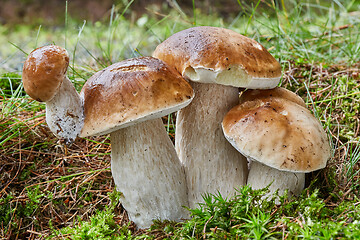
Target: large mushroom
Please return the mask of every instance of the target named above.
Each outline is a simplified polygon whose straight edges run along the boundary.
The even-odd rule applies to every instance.
[[[153,56],[163,60],[177,69],[186,79],[190,80],[195,92],[195,97],[189,106],[179,111],[177,115],[176,125],[175,144],[179,157],[185,168],[189,193],[189,202],[192,207],[202,200],[202,194],[220,192],[224,197],[234,193],[234,188],[246,184],[247,174],[247,160],[240,154],[226,141],[221,129],[221,122],[226,113],[234,106],[238,104],[239,87],[250,88],[273,88],[279,83],[281,72],[280,64],[276,60],[264,47],[257,42],[228,29],[204,26],[187,29],[173,35],[157,46]]]
[[[178,110],[190,103],[194,95],[192,88],[181,76],[177,71],[160,60],[150,57],[139,58],[126,60],[112,65],[94,74],[85,84],[80,94],[84,101],[85,122],[80,136],[90,136],[110,133],[112,150],[111,155],[111,168],[117,189],[123,193],[122,203],[132,221],[136,223],[139,228],[148,228],[154,219],[165,219],[178,221],[188,216],[187,210],[182,207],[188,205],[186,184],[184,171],[178,158],[174,147],[164,127],[161,117]]]
[[[279,189],[279,194],[283,194],[285,190],[288,190],[290,195],[299,195],[304,188],[305,180],[305,173],[311,172],[325,167],[327,162],[331,155],[330,146],[327,136],[318,120],[310,112],[301,98],[294,93],[283,88],[277,88],[270,90],[247,90],[240,96],[240,104],[231,109],[224,118],[222,125],[225,136],[234,147],[251,161],[251,165],[247,183],[255,189],[264,188],[270,184],[269,191],[272,193]]]
[[[70,142],[74,140],[81,131],[83,124],[83,107],[78,93],[71,82],[66,75],[69,62],[69,57],[66,50],[56,45],[50,45],[34,49],[28,56],[23,67],[22,79],[24,88],[29,96],[38,101],[46,103],[46,121],[51,131],[58,137]]]

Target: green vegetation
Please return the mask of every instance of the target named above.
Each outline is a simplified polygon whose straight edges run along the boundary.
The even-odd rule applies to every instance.
[[[360,4],[358,0],[332,1],[300,0],[292,1],[260,1],[250,5],[238,0],[238,9],[232,9],[231,14],[224,16],[205,8],[196,8],[200,3],[193,1],[194,9],[162,6],[149,6],[143,15],[133,15],[131,1],[125,1],[113,7],[106,21],[96,22],[77,22],[68,15],[62,27],[34,25],[0,26],[0,125],[0,239],[164,239],[268,239],[359,239],[360,231],[360,143],[360,32]],[[27,54],[35,48],[46,44],[55,43],[67,49],[71,57],[69,77],[79,91],[84,83],[92,74],[110,64],[127,58],[150,55],[159,43],[174,33],[187,28],[202,25],[209,25],[229,28],[253,38],[265,46],[280,62],[283,67],[283,74],[281,85],[295,92],[302,97],[326,130],[333,147],[333,156],[324,170],[309,174],[307,187],[300,197],[288,200],[286,196],[280,196],[280,204],[276,204],[275,198],[265,199],[261,197],[267,190],[253,190],[247,187],[240,188],[236,197],[225,199],[218,195],[204,195],[205,204],[190,210],[192,218],[182,223],[156,221],[149,230],[139,230],[128,219],[126,213],[119,202],[119,193],[115,192],[110,170],[110,144],[107,136],[79,139],[69,147],[65,145],[50,133],[45,122],[45,105],[32,100],[24,93],[21,81],[22,64]],[[175,116],[169,115],[163,119],[170,136],[174,136]]]
[[[288,201],[286,196],[280,198],[280,204],[275,203],[275,196],[270,199],[263,199],[262,195],[266,193],[266,189],[258,190],[253,190],[247,186],[239,190],[239,195],[227,200],[218,195],[216,196],[210,195],[205,197],[205,204],[201,205],[200,208],[191,210],[193,218],[184,224],[176,233],[179,237],[199,239],[201,238],[216,239],[234,238],[257,239],[279,239],[283,238],[318,239],[325,239],[341,237],[348,239],[355,239],[360,235],[359,224],[359,214],[360,209],[357,203],[358,199],[353,201],[345,202],[337,206],[331,207],[327,206],[316,189],[312,189],[311,193],[304,191],[299,198]]]
[[[205,203],[194,209],[190,209],[192,219],[182,223],[162,222],[155,221],[154,225],[148,230],[133,234],[127,225],[120,225],[116,223],[114,209],[118,200],[113,202],[102,211],[98,211],[87,221],[81,221],[73,227],[67,227],[55,232],[50,238],[61,238],[71,236],[71,239],[158,239],[158,237],[176,239],[272,239],[293,238],[306,239],[328,239],[333,238],[356,239],[360,238],[360,210],[359,199],[343,202],[335,206],[328,206],[319,195],[319,191],[315,189],[304,191],[300,198],[288,200],[287,196],[275,196],[269,199],[263,199],[263,195],[268,189],[254,190],[246,186],[238,190],[238,195],[226,200],[220,195],[208,195],[204,196]],[[276,197],[281,200],[279,204],[275,202]]]

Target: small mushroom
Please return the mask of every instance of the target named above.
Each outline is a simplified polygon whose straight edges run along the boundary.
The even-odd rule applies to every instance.
[[[94,74],[85,84],[80,94],[84,101],[85,122],[80,136],[100,135],[110,133],[112,150],[111,155],[111,170],[117,189],[123,193],[122,203],[130,218],[141,228],[148,228],[154,219],[165,219],[178,221],[189,216],[187,212],[182,206],[188,206],[186,181],[184,171],[178,158],[174,147],[164,127],[161,117],[178,110],[190,103],[194,95],[192,88],[181,76],[177,71],[160,60],[150,57],[130,59],[112,65]]]
[[[161,59],[177,69],[186,79],[190,80],[195,92],[195,98],[188,107],[184,108],[178,112],[176,124],[175,144],[179,157],[185,168],[189,193],[190,206],[194,207],[197,203],[202,201],[202,194],[220,192],[224,197],[234,193],[234,189],[245,184],[247,177],[247,160],[240,154],[226,141],[221,129],[221,122],[226,113],[239,102],[239,87],[252,88],[273,88],[279,83],[281,72],[280,64],[276,60],[265,48],[255,41],[228,29],[204,26],[183,30],[173,35],[157,46],[152,56]]]
[[[234,147],[251,161],[251,165],[247,183],[255,189],[264,188],[270,184],[269,191],[272,193],[278,190],[280,195],[287,189],[291,195],[299,195],[304,188],[305,180],[305,173],[310,172],[324,168],[331,155],[330,146],[326,135],[320,123],[305,106],[305,104],[299,96],[283,88],[277,88],[270,90],[248,90],[243,93],[240,98],[240,104],[231,109],[224,118],[222,125],[225,136]]]
[[[29,54],[24,64],[22,78],[24,88],[29,96],[38,101],[46,103],[46,120],[50,129],[57,137],[62,138],[68,141],[73,141],[81,131],[83,124],[83,112],[82,103],[78,93],[71,82],[66,75],[69,62],[69,57],[66,50],[56,45],[51,45],[42,47],[36,49]]]

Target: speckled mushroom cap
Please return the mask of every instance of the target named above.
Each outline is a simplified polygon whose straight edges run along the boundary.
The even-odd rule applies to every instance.
[[[45,102],[51,100],[54,96],[58,90],[66,74],[69,62],[69,58],[68,54],[66,50],[58,46],[54,45],[48,45],[36,49],[31,52],[28,56],[24,64],[23,68],[22,79],[24,88],[27,94],[34,99],[41,102]]]
[[[275,88],[267,90],[251,90],[245,91],[241,94],[241,98],[239,99],[239,103],[240,103],[251,100],[258,99],[268,98],[273,97],[285,99],[293,102],[297,104],[306,108],[306,105],[303,99],[299,96],[293,92],[282,87],[275,87]]]
[[[299,172],[311,172],[325,167],[327,162],[330,157],[330,146],[326,135],[319,121],[313,116],[309,110],[293,101],[283,98],[270,96],[266,98],[255,98],[251,100],[244,101],[230,110],[224,118],[222,125],[224,133],[229,142],[240,152],[251,160],[257,161],[273,168],[284,171]]]
[[[281,74],[281,66],[276,60],[262,45],[255,41],[231,30],[222,28],[214,27],[203,26],[186,29],[173,35],[157,46],[153,54],[153,56],[162,60],[175,67],[185,77],[193,81],[209,83],[215,83],[237,87],[266,89],[275,87],[279,82]]]
[[[84,100],[84,106],[85,122],[80,136],[86,136],[106,134],[142,121],[161,117],[178,110],[189,104],[194,96],[193,90],[189,83],[173,68],[169,66],[161,60],[150,57],[143,57],[131,59],[116,63],[94,74],[86,83],[81,91],[80,95]]]

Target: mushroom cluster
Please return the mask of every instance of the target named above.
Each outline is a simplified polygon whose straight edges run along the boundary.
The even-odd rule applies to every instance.
[[[190,207],[194,207],[197,203],[202,202],[202,194],[219,192],[223,196],[229,196],[236,193],[235,189],[246,184],[247,180],[248,168],[246,158],[235,149],[231,145],[225,138],[221,127],[221,123],[226,113],[239,102],[239,87],[246,88],[259,88],[264,89],[273,88],[279,83],[281,74],[281,66],[276,60],[262,45],[251,39],[228,29],[213,27],[194,27],[174,34],[156,47],[153,56],[163,60],[177,69],[186,79],[190,80],[195,92],[195,97],[189,105],[178,112],[176,123],[175,144],[179,157],[185,168],[187,181]]]
[[[195,97],[189,105],[178,112],[176,124],[175,144],[179,157],[185,168],[189,194],[189,203],[192,207],[201,201],[204,193],[220,193],[225,197],[235,192],[235,188],[248,183],[255,188],[263,188],[271,183],[270,192],[288,190],[295,195],[299,194],[305,184],[305,173],[323,168],[330,157],[330,145],[321,124],[308,111],[302,99],[295,94],[282,88],[275,88],[279,83],[281,75],[281,66],[271,54],[259,43],[233,31],[221,28],[203,26],[183,30],[169,37],[155,49],[153,56],[163,60],[177,69],[186,79],[190,80],[195,92]],[[248,91],[239,98],[239,88],[256,89],[274,89],[268,90]],[[249,173],[245,156],[251,164]],[[233,153],[235,148],[241,154]],[[234,148],[229,147],[230,143]]]
[[[25,90],[34,100],[46,102],[46,119],[50,129],[57,137],[72,141],[77,137],[110,134],[112,150],[111,155],[111,170],[117,189],[123,193],[122,202],[130,218],[140,228],[148,228],[154,219],[166,219],[178,221],[189,216],[183,205],[192,207],[203,201],[204,193],[219,193],[225,197],[235,194],[238,187],[248,184],[256,188],[262,188],[272,183],[270,190],[283,192],[287,189],[296,196],[304,187],[305,173],[323,168],[330,156],[330,146],[326,135],[320,123],[312,115],[301,98],[288,90],[277,87],[281,76],[281,66],[271,54],[259,43],[228,29],[204,26],[191,28],[176,33],[157,46],[152,57],[133,58],[116,63],[96,73],[87,80],[79,95],[66,75],[69,59],[66,50],[54,45],[39,48],[30,53],[24,64],[22,76]],[[177,117],[174,147],[163,125],[161,117],[178,110]],[[239,88],[248,88],[240,96]]]

